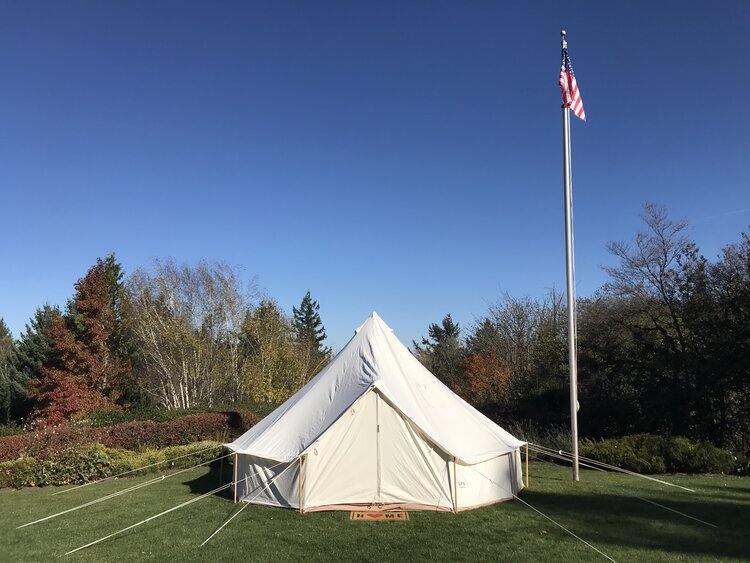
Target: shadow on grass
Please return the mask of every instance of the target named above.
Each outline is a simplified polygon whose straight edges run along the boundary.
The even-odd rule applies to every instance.
[[[626,495],[606,494],[568,494],[552,492],[527,491],[523,493],[522,498],[536,508],[593,543],[613,545],[637,550],[646,548],[662,550],[666,552],[741,558],[750,558],[750,546],[746,540],[748,536],[747,507],[739,503],[707,498],[690,500],[675,497],[667,499],[645,493],[643,497],[689,515],[715,524],[719,528],[712,528]]]
[[[209,467],[209,471],[194,479],[189,479],[182,482],[189,487],[191,493],[199,495],[207,493],[223,485],[230,483],[233,477],[233,466],[225,460],[223,464],[219,461],[213,462]],[[218,492],[213,495],[222,498],[233,499],[233,492],[231,486]]]
[[[639,496],[696,518],[715,524],[719,528],[712,528],[633,497],[627,493],[598,493],[576,490],[569,492],[526,490],[520,496],[534,507],[580,536],[605,550],[606,545],[635,552],[644,549],[678,555],[683,554],[702,559],[724,557],[750,559],[750,543],[745,540],[750,534],[750,521],[747,517],[747,505],[742,495],[745,487],[700,486],[705,489],[716,489],[716,495],[709,490],[702,494],[687,495],[681,493],[667,495],[663,493],[640,491]],[[233,473],[232,464],[216,462],[201,476],[183,481],[193,495],[204,494],[232,481]],[[493,511],[505,511],[510,503],[477,509],[491,515]],[[215,495],[231,502],[234,496],[230,487]],[[546,481],[565,481],[557,477],[545,477]],[[538,520],[540,528],[547,528],[549,524],[542,520]],[[736,494],[740,497],[730,497],[719,492]],[[529,510],[518,503],[519,510]],[[228,503],[227,510],[234,510]]]

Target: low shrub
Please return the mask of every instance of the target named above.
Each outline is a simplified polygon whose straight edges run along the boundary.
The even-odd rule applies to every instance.
[[[25,434],[21,435],[17,435],[0,437],[0,461],[11,460],[16,458],[21,455],[25,447],[26,447],[32,443],[28,438],[29,434]]]
[[[112,474],[112,463],[105,449],[98,445],[89,445],[81,447],[68,449],[55,458],[41,461],[42,473],[37,485],[47,485],[77,483],[82,483],[103,478]]]
[[[694,442],[684,437],[665,437],[647,434],[639,434],[620,438],[606,439],[600,441],[582,440],[579,446],[579,455],[639,473],[715,473],[732,474],[745,473],[747,466],[747,461],[715,446],[708,442]]]
[[[220,451],[218,442],[205,441],[196,443],[159,449],[150,449],[137,452],[108,447],[98,444],[74,447],[43,460],[32,457],[25,457],[0,463],[0,488],[7,487],[16,488],[55,485],[76,485],[143,468],[130,474],[135,475],[160,472],[169,469],[187,468],[216,458]]]
[[[0,463],[0,486],[19,488],[29,486],[60,485],[74,483],[81,483],[102,478],[111,474],[113,464],[102,446],[94,445],[71,448],[50,459],[40,460],[33,457],[24,457],[17,460]]]
[[[144,421],[125,423],[103,428],[67,427],[55,427],[15,436],[0,437],[0,461],[11,460],[26,456],[41,460],[52,459],[71,448],[98,443],[108,447],[135,450],[188,444],[192,442],[208,440],[227,441],[237,437],[258,422],[258,417],[253,412],[215,412],[188,416],[164,422]]]
[[[87,429],[78,429],[63,427],[50,427],[45,429],[14,437],[21,439],[20,443],[16,442],[22,449],[11,458],[0,457],[0,459],[13,459],[21,455],[44,459],[57,455],[71,448],[97,442],[94,435]],[[0,454],[2,454],[2,444],[8,439],[0,439]]]
[[[34,458],[28,457],[24,457],[11,461],[0,462],[0,488],[21,488],[27,486],[36,486],[42,471],[41,467],[42,462]]]
[[[106,448],[113,465],[112,474],[118,474],[128,471],[132,471],[129,475],[138,475],[172,469],[179,469],[191,467],[197,464],[207,462],[219,456],[221,442],[209,441],[202,441],[186,445],[165,447],[160,449],[149,448],[138,451],[132,451],[116,448]],[[132,470],[145,467],[141,472]],[[154,467],[146,467],[158,463],[160,464]],[[166,460],[172,460],[162,464]]]
[[[640,473],[666,473],[666,466],[663,459],[647,448],[635,448],[630,437],[614,439],[607,439],[597,442],[584,439],[579,442],[579,454],[601,462]]]
[[[17,435],[22,434],[27,431],[23,427],[16,424],[11,423],[9,424],[0,424],[0,437]]]

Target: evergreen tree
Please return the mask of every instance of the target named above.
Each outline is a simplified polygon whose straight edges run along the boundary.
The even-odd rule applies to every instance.
[[[17,420],[23,419],[31,412],[33,404],[28,394],[29,381],[38,376],[42,367],[50,367],[55,361],[56,355],[52,338],[47,334],[51,325],[53,316],[61,314],[58,308],[46,304],[42,307],[37,309],[22,333],[17,345],[17,356],[16,365],[24,391],[22,395],[17,395],[11,407],[11,416]]]
[[[117,260],[114,253],[110,253],[103,261],[105,276],[107,280],[109,304],[112,315],[111,333],[107,342],[109,353],[114,362],[124,368],[117,387],[119,397],[118,402],[123,404],[142,403],[146,398],[137,380],[137,376],[132,366],[135,355],[135,349],[132,331],[128,330],[123,311],[126,307],[127,291],[124,281],[124,271],[121,264]]]
[[[437,343],[457,342],[460,336],[460,328],[458,324],[453,321],[451,314],[447,314],[443,319],[440,325],[433,323],[429,326],[428,331],[429,336]]]
[[[110,351],[117,359],[123,362],[129,362],[134,351],[125,329],[123,319],[123,304],[126,293],[125,286],[123,282],[124,274],[121,264],[117,261],[114,252],[103,260],[105,275],[108,281],[108,295],[113,317],[111,334],[108,343]]]
[[[50,366],[44,366],[31,383],[31,395],[37,401],[36,416],[43,424],[57,424],[99,408],[112,407],[114,402],[120,397],[123,378],[130,370],[130,366],[121,360],[109,348],[116,320],[110,296],[111,283],[104,261],[99,259],[83,278],[76,283],[76,293],[69,310],[72,317],[64,318],[58,314],[53,314],[47,334],[52,340],[59,361]]]
[[[299,308],[293,307],[293,326],[296,338],[305,359],[304,364],[308,367],[304,370],[307,378],[321,369],[330,359],[331,349],[323,346],[322,343],[327,336],[319,312],[319,304],[311,298],[311,294],[308,290],[301,303]]]
[[[422,338],[420,345],[414,342],[415,354],[432,373],[457,393],[466,396],[464,369],[465,352],[462,345],[460,335],[461,330],[458,324],[454,322],[449,313],[443,319],[441,324],[433,323],[428,328],[429,339]]]
[[[25,389],[23,376],[18,371],[16,366],[17,362],[17,350],[16,345],[8,328],[3,319],[0,317],[0,417],[7,423],[11,417],[11,409],[12,405],[25,395]]]
[[[326,337],[326,333],[319,315],[319,304],[311,298],[311,294],[308,290],[301,303],[300,308],[293,307],[293,325],[297,338],[300,343],[309,343],[319,349],[322,342]]]
[[[488,355],[495,354],[501,349],[502,343],[502,337],[496,325],[489,318],[485,318],[480,320],[474,328],[473,332],[466,338],[466,344],[467,352],[474,354]]]
[[[46,304],[42,307],[37,309],[25,328],[18,343],[18,368],[27,381],[36,376],[42,367],[51,363],[54,353],[54,343],[47,333],[51,325],[53,313],[60,314],[59,308]]]

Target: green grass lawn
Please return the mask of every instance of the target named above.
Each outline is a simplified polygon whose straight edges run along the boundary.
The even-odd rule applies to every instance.
[[[599,561],[603,558],[516,500],[459,514],[422,512],[412,513],[409,522],[350,522],[348,512],[300,514],[294,511],[250,505],[205,547],[198,547],[236,508],[228,494],[206,498],[83,551],[66,557],[63,553],[206,492],[231,478],[226,465],[221,476],[218,467],[196,469],[159,483],[46,522],[18,530],[14,527],[146,480],[151,476],[107,482],[54,497],[55,488],[0,491],[0,561],[41,561],[60,558],[76,561],[247,561],[358,560],[362,561],[429,560]],[[697,490],[691,493],[624,475],[582,471],[580,483],[572,483],[569,469],[545,463],[531,464],[531,486],[520,497],[618,561],[724,561],[750,559],[750,478],[715,476],[668,476],[664,479]],[[717,525],[716,530],[632,497],[643,497]]]

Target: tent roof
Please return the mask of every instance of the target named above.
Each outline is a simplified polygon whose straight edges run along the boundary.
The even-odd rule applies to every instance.
[[[376,388],[405,416],[446,453],[467,464],[473,464],[514,450],[523,444],[459,397],[427,370],[398,339],[383,320],[374,311],[348,343],[322,371],[279,407],[228,446],[236,452],[283,462],[292,461],[302,454],[369,389]]]

